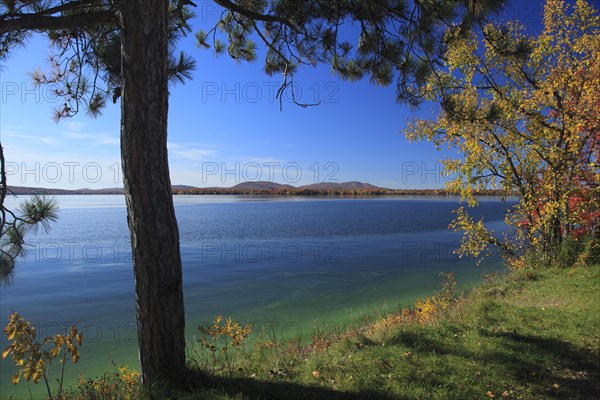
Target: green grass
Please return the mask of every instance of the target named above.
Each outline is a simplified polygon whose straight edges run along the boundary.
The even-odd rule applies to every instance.
[[[455,306],[445,312],[436,323],[425,325],[414,323],[368,333],[353,334],[321,351],[307,354],[302,358],[288,354],[275,359],[266,357],[260,366],[243,371],[254,378],[217,378],[213,389],[181,394],[184,399],[326,399],[330,398],[385,399],[467,399],[488,398],[541,399],[600,399],[600,265],[585,268],[524,271],[490,280],[473,291]]]
[[[154,393],[152,398],[209,399],[311,399],[484,399],[493,398],[526,399],[600,399],[600,264],[592,267],[522,271],[490,279],[441,313],[433,323],[421,324],[415,321],[386,327],[357,329],[326,345],[334,335],[322,332],[312,350],[289,343],[279,343],[276,348],[256,346],[246,349],[246,356],[238,355],[235,371],[230,375],[229,370],[204,381],[205,388],[166,394]]]

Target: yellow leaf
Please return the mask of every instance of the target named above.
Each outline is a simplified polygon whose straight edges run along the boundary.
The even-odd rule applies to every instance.
[[[6,348],[2,354],[2,357],[3,359],[7,357],[7,356],[10,352],[11,351],[11,347],[10,346]]]

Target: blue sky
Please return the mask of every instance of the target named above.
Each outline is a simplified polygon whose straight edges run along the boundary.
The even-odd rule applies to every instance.
[[[444,186],[444,178],[439,175],[441,167],[437,160],[445,156],[428,143],[409,143],[403,138],[402,129],[415,114],[407,106],[396,104],[394,85],[384,88],[369,85],[368,79],[353,83],[341,81],[334,76],[328,66],[301,69],[295,78],[297,98],[304,102],[322,101],[318,107],[301,108],[290,102],[288,93],[281,112],[275,93],[281,82],[280,76],[269,77],[263,73],[260,58],[254,63],[238,63],[226,56],[215,57],[211,50],[197,49],[191,35],[180,42],[180,48],[193,56],[199,64],[191,81],[171,87],[169,122],[169,155],[172,183],[205,187],[216,186],[229,187],[246,180],[267,180],[298,185],[327,181],[357,180],[391,188],[435,188]],[[45,37],[34,37],[25,48],[17,50],[0,72],[0,133],[5,152],[9,185],[63,188],[97,188],[121,186],[119,139],[120,106],[109,104],[100,118],[92,120],[83,114],[56,124],[52,119],[52,108],[58,104],[47,88],[33,88],[28,74],[38,67],[45,68],[49,49]],[[537,29],[541,20],[542,0],[514,0],[504,16],[521,20],[528,28]],[[209,0],[198,1],[197,16],[193,23],[194,31],[208,28],[217,15],[218,8]],[[417,112],[422,116],[434,112],[435,106],[425,105]]]

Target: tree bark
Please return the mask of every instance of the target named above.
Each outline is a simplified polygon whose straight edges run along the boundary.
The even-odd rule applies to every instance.
[[[167,146],[168,80],[167,0],[127,0],[120,2],[119,17],[122,30],[122,97],[121,148],[123,173],[135,279],[139,350],[142,384],[147,387],[155,382],[172,382],[180,380],[185,369],[184,309],[182,287],[182,272],[177,221],[175,217],[168,165]]]

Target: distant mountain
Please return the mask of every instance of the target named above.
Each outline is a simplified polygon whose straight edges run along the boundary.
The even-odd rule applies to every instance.
[[[10,186],[8,192],[17,195],[69,195],[80,194],[84,195],[97,194],[124,194],[124,188],[112,188],[94,189],[84,188],[71,190],[63,189],[39,188],[30,187]]]
[[[102,189],[80,189],[73,191],[76,192],[80,192],[78,193],[73,193],[76,194],[124,194],[124,188],[106,188]]]
[[[13,186],[8,189],[15,195],[71,195],[119,195],[124,194],[124,188],[107,188],[95,189],[83,188],[66,190],[68,189],[57,189],[43,188],[25,187]],[[172,188],[173,192],[190,191],[198,190],[199,188],[187,185],[173,185]]]
[[[304,196],[328,196],[335,195],[358,196],[389,195],[395,196],[410,195],[446,195],[453,194],[443,189],[391,189],[379,187],[368,183],[354,181],[335,183],[328,182],[318,183],[296,187],[290,185],[264,181],[257,182],[244,182],[228,188],[220,187],[208,187],[202,188],[186,185],[172,185],[172,192],[177,195],[235,195],[254,194],[287,196],[291,195]],[[49,195],[124,195],[124,188],[115,188],[93,189],[85,188],[73,190],[24,187],[13,186],[9,188],[9,194],[24,195],[44,194]],[[487,195],[495,196],[507,194],[497,190],[484,190],[477,193],[481,195]]]
[[[335,191],[344,191],[344,192],[356,190],[367,191],[389,191],[390,189],[380,187],[372,185],[372,184],[355,181],[351,181],[347,182],[342,182],[338,183],[332,182],[325,182],[306,185],[298,187],[299,190],[306,190]]]
[[[16,195],[26,195],[37,194],[41,195],[46,194],[71,194],[71,190],[57,189],[37,188],[27,187],[9,186],[8,188],[7,195],[13,194]]]
[[[266,181],[251,181],[249,182],[244,182],[228,188],[218,187],[212,187],[202,188],[186,185],[172,185],[172,191],[176,194],[244,194],[248,193],[275,194],[288,194],[299,193],[304,195],[313,193],[315,194],[331,192],[346,193],[351,193],[354,191],[368,192],[375,191],[383,192],[391,190],[372,185],[372,184],[354,181],[337,183],[319,183],[297,187],[287,184],[282,184]],[[124,188],[114,188],[94,189],[84,188],[72,190],[43,188],[23,187],[14,186],[9,188],[14,194],[19,195],[45,194],[52,195],[67,195],[80,194],[84,195],[101,194],[124,194]]]
[[[273,182],[265,181],[258,181],[254,182],[244,182],[236,185],[228,189],[240,191],[277,191],[292,190],[296,190],[296,187],[290,185],[286,185]]]
[[[171,187],[173,192],[178,191],[184,191],[200,189],[198,187],[186,185],[172,185]]]

